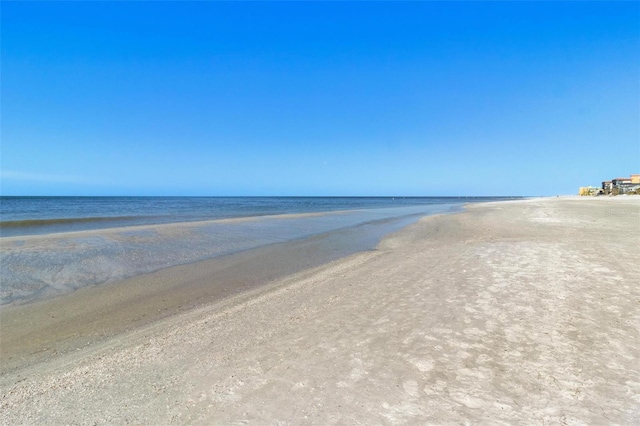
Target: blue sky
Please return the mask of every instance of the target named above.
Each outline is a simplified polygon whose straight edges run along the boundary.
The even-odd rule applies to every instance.
[[[0,158],[3,195],[545,195],[576,193],[578,186],[599,184],[601,180],[640,172],[640,2],[276,2],[21,2],[2,2],[2,116]]]

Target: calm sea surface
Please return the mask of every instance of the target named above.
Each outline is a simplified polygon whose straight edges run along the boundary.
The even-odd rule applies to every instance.
[[[114,227],[197,221],[272,215],[368,209],[391,208],[485,201],[496,199],[485,197],[0,197],[0,237],[109,228]]]
[[[0,197],[0,303],[24,302],[63,294],[85,286],[111,282],[177,265],[195,262],[274,244],[318,236],[342,235],[349,238],[326,238],[326,241],[341,241],[313,256],[324,256],[315,263],[329,261],[356,252],[373,248],[384,235],[402,228],[423,216],[460,210],[464,203],[499,200],[504,198],[306,197]]]

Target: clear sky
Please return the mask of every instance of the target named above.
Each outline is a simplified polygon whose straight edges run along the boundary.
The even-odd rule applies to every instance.
[[[597,185],[603,180],[640,172],[640,2],[240,2],[2,2],[1,187],[3,195],[544,195],[576,194],[578,186]]]

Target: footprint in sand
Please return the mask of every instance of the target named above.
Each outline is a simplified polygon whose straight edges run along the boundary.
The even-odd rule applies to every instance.
[[[472,396],[467,394],[461,393],[451,393],[450,395],[453,400],[469,408],[474,409],[480,408],[486,405],[484,400]]]
[[[408,380],[403,383],[403,388],[405,392],[406,393],[412,397],[417,397],[419,393],[418,388],[418,384],[416,381],[412,380]]]
[[[415,359],[410,362],[421,372],[427,372],[431,371],[434,367],[434,361],[432,360],[420,359]]]

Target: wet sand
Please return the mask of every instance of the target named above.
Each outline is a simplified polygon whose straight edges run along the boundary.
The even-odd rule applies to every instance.
[[[26,367],[99,342],[129,330],[137,329],[167,317],[253,290],[300,271],[322,265],[357,252],[374,249],[384,232],[401,228],[418,219],[411,217],[381,222],[368,223],[299,240],[275,244],[192,264],[176,266],[130,278],[119,282],[83,287],[69,294],[28,304],[15,304],[2,306],[0,326],[0,374]]]
[[[242,270],[261,283],[223,297],[201,298],[195,290],[179,313],[144,322],[135,321],[136,306],[149,302],[143,297],[128,305],[111,318],[132,317],[124,326],[108,325],[112,333],[84,342],[72,330],[80,321],[71,318],[57,324],[55,333],[69,333],[60,353],[30,356],[29,333],[11,341],[4,338],[20,326],[5,321],[7,310],[2,311],[2,353],[13,353],[11,363],[3,358],[0,409],[4,424],[245,424],[599,424],[637,424],[640,420],[640,264],[636,258],[640,240],[640,197],[558,198],[472,205],[463,213],[425,218],[382,241],[375,251],[362,252],[322,265],[309,265],[270,277],[254,278],[271,261],[257,253],[229,269],[230,277]],[[165,282],[168,289],[179,279],[201,287],[213,275],[212,263],[202,262],[143,276],[139,284]],[[313,258],[313,246],[295,251],[301,261]],[[84,306],[88,318],[101,307],[101,298],[94,298],[94,305]],[[48,313],[36,308],[23,321]]]

